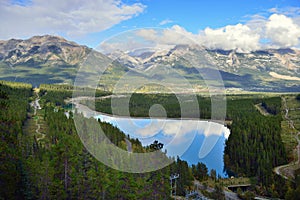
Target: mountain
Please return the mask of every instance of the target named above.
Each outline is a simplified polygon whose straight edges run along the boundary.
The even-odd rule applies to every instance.
[[[249,91],[300,91],[299,83],[300,81],[300,50],[294,49],[269,49],[245,53],[242,53],[237,50],[207,49],[204,47],[189,45],[178,45],[168,49],[157,50],[141,49],[130,52],[123,52],[119,50],[104,55],[91,49],[86,46],[80,45],[57,36],[46,35],[44,36],[35,36],[26,40],[13,39],[5,41],[0,41],[0,79],[15,81],[26,82],[36,85],[43,83],[65,83],[72,84],[76,77],[79,67],[90,57],[91,53],[95,54],[98,60],[104,60],[108,59],[111,63],[108,69],[104,72],[99,84],[103,87],[111,89],[121,80],[126,82],[118,84],[123,90],[127,90],[131,82],[138,86],[148,82],[161,83],[159,84],[170,82],[172,86],[182,85],[181,90],[188,91],[183,82],[188,81],[191,85],[191,90],[202,91],[207,90],[207,86],[205,81],[213,82],[219,72],[227,89],[241,89]]]
[[[225,50],[219,49],[213,50],[202,47],[186,45],[178,45],[168,50],[164,50],[160,52],[152,52],[137,54],[130,52],[126,53],[118,51],[116,57],[116,52],[107,55],[109,56],[114,55],[117,61],[134,70],[136,69],[144,71],[160,66],[170,66],[178,71],[178,73],[193,83],[195,79],[201,80],[205,76],[216,73],[213,70],[219,70],[226,88],[240,88],[249,91],[300,91],[300,50],[294,49],[269,49],[245,53],[241,53],[235,50]]]
[[[38,84],[46,82],[51,83],[67,82],[71,83],[74,80],[78,67],[84,60],[91,51],[91,49],[85,46],[79,45],[74,42],[71,42],[61,37],[46,35],[44,36],[35,36],[26,40],[19,40],[13,39],[6,41],[0,41],[0,62],[1,78],[3,79],[28,82],[34,84]]]
[[[13,65],[16,65],[26,63],[34,63],[43,64],[49,62],[55,65],[62,65],[66,64],[73,65],[77,64],[90,52],[89,48],[85,46],[81,46],[73,42],[68,41],[61,37],[47,35],[45,36],[35,36],[27,40],[19,40],[13,39],[6,41],[0,41],[0,59]]]

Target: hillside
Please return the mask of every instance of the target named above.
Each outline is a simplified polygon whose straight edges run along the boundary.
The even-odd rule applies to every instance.
[[[42,83],[59,83],[66,82],[70,83],[74,80],[78,66],[79,66],[91,51],[88,47],[79,45],[73,42],[68,41],[63,38],[55,36],[46,35],[44,36],[35,36],[26,40],[19,40],[13,39],[6,41],[0,41],[0,63],[1,79],[12,80],[10,81],[27,82],[36,85]]]
[[[299,91],[300,69],[300,51],[295,49],[270,49],[246,53],[240,53],[235,50],[227,51],[219,49],[217,50],[206,49],[205,47],[199,47],[184,45],[178,45],[169,50],[163,50],[159,52],[132,52],[126,53],[119,51],[109,54],[108,56],[116,58],[116,60],[131,69],[146,72],[160,66],[169,66],[193,84],[197,84],[204,77],[214,76],[215,70],[219,70],[226,88],[240,88],[249,91]],[[152,77],[163,77],[157,74]]]
[[[100,85],[105,88],[111,89],[125,73],[129,71],[134,73],[127,73],[125,80],[128,84],[122,84],[121,90],[128,90],[129,83],[134,81],[137,85],[147,82],[158,82],[157,81],[179,85],[179,90],[187,92],[186,87],[181,80],[183,78],[191,84],[191,90],[202,91],[207,90],[207,83],[203,80],[215,80],[218,69],[226,87],[229,90],[264,91],[288,92],[295,91],[299,91],[300,75],[300,50],[294,49],[270,49],[244,53],[239,52],[236,50],[227,51],[219,49],[213,50],[202,47],[183,45],[177,45],[170,49],[166,49],[158,51],[145,50],[141,50],[134,52],[123,52],[119,50],[104,55],[94,50],[96,61],[108,59],[112,62],[100,81]],[[67,40],[61,37],[47,35],[43,36],[35,36],[26,40],[21,40],[13,39],[5,41],[0,41],[0,79],[30,83],[34,85],[38,85],[42,83],[73,83],[76,77],[79,68],[86,60],[91,58],[92,49]],[[99,66],[95,65],[90,68],[89,74]],[[172,69],[173,74],[169,73],[168,69]],[[182,77],[178,79],[178,74]]]

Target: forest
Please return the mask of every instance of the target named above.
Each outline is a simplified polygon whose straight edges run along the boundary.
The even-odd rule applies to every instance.
[[[287,163],[287,157],[283,143],[280,135],[281,131],[280,122],[282,121],[280,112],[276,115],[267,117],[262,115],[255,109],[254,104],[262,101],[259,99],[244,99],[242,100],[234,100],[228,102],[228,115],[233,121],[232,125],[230,126],[231,134],[226,142],[224,157],[225,169],[229,176],[239,176],[256,177],[257,184],[259,188],[265,196],[280,197],[285,193],[282,186],[282,182],[276,182],[275,178],[280,179],[280,177],[276,177],[272,170],[275,167]],[[281,102],[279,97],[271,100],[263,100],[268,108],[273,108],[280,107]]]
[[[94,158],[85,148],[78,137],[72,115],[68,119],[63,108],[55,109],[58,105],[65,104],[57,96],[62,95],[62,90],[57,91],[52,87],[51,91],[44,88],[40,92],[42,110],[38,110],[37,114],[45,124],[44,131],[46,133],[44,137],[38,137],[35,131],[26,130],[27,121],[36,120],[33,110],[29,105],[36,95],[32,89],[31,85],[18,83],[0,82],[0,119],[1,126],[0,133],[1,137],[0,144],[1,153],[0,162],[0,199],[170,199],[171,188],[169,179],[171,174],[180,174],[177,184],[176,194],[184,196],[186,191],[193,188],[193,173],[186,161],[172,158],[176,161],[169,166],[159,170],[147,173],[127,173],[109,168]],[[123,149],[126,135],[118,129],[107,123],[98,121],[112,143]],[[144,152],[158,150],[157,145],[151,145],[147,147],[142,147],[140,142],[135,139],[128,138],[132,144],[134,152]],[[81,118],[87,123],[91,119]],[[63,96],[69,96],[68,90]]]
[[[214,170],[208,171],[204,163],[189,166],[187,162],[178,158],[167,158],[174,160],[173,164],[159,170],[147,173],[127,173],[112,169],[103,164],[92,156],[83,145],[76,131],[73,118],[74,114],[65,109],[65,98],[72,97],[71,86],[42,85],[37,93],[29,84],[0,81],[0,132],[1,138],[0,143],[0,199],[171,199],[171,189],[170,178],[171,174],[180,174],[177,181],[176,194],[184,196],[188,190],[194,190],[194,180],[202,181],[213,180],[216,184],[212,194],[202,191],[211,198],[224,199],[221,178],[217,177]],[[296,199],[300,191],[298,175],[294,181],[288,181],[272,172],[273,167],[288,163],[285,147],[282,142],[280,122],[282,121],[280,97],[243,96],[227,96],[227,112],[226,119],[232,121],[228,126],[232,132],[226,142],[224,156],[225,170],[230,177],[251,177],[251,191],[257,194],[272,197]],[[168,117],[180,117],[179,101],[171,95],[136,94],[130,101],[130,113],[135,116],[148,116],[147,109],[154,104],[161,104],[166,108]],[[145,147],[136,139],[131,138],[112,125],[101,121],[96,121],[105,131],[110,141],[120,148],[126,150],[126,139],[132,143],[132,152],[141,152],[160,151],[163,145],[154,140],[152,145]],[[210,118],[210,98],[198,96],[198,100],[202,118]],[[110,105],[110,98],[97,101],[96,107],[104,112]],[[36,99],[38,94],[42,109],[35,112],[29,103]],[[271,114],[265,117],[255,108],[255,104],[260,104]],[[37,134],[37,130],[28,128],[30,123],[35,127],[40,122],[42,135]],[[96,91],[97,97],[110,94],[102,91]],[[83,123],[89,124],[91,119],[81,117]],[[69,112],[68,118],[65,112]]]
[[[279,197],[284,198],[287,191],[297,190],[298,183],[294,181],[287,181],[273,172],[272,169],[277,166],[287,164],[289,160],[281,136],[281,125],[282,117],[281,98],[279,95],[271,96],[258,94],[250,95],[245,94],[243,95],[227,95],[227,105],[226,120],[232,122],[228,124],[231,133],[225,145],[224,157],[225,171],[229,177],[252,177],[254,187],[250,188],[254,193],[271,197]],[[161,104],[165,109],[168,117],[175,118],[181,117],[180,106],[183,105],[179,102],[178,97],[172,94],[133,94],[130,99],[129,104],[130,115],[136,117],[148,117],[149,108],[154,104]],[[211,110],[210,101],[208,97],[197,96],[198,105],[201,112],[201,119],[209,119]],[[111,99],[107,99],[95,100],[95,108],[99,111],[111,113]],[[259,104],[268,112],[268,116],[262,115],[254,106]],[[194,115],[191,109],[188,117],[200,118]],[[115,100],[122,102],[122,97]],[[196,175],[201,181],[203,177]],[[91,102],[85,101],[86,106]],[[294,97],[299,99],[299,95]]]
[[[196,118],[209,119],[211,116],[211,99],[208,97],[184,95],[166,94],[153,94],[133,93],[129,100],[129,112],[130,116],[135,117],[149,117],[149,111],[152,105],[159,104],[165,109],[166,113],[166,117],[171,118],[179,118],[183,117]],[[96,110],[105,113],[112,114],[112,102],[114,102],[114,105],[120,105],[127,100],[127,96],[120,96],[115,97],[102,99],[96,99],[95,102],[90,100],[82,101],[81,103],[91,107],[91,109],[94,104]],[[119,115],[124,115],[124,107],[114,107],[114,114]],[[199,110],[195,110],[194,103],[191,103],[191,101],[198,102]],[[156,117],[165,117],[161,115],[164,113],[157,113]],[[184,107],[184,113],[180,112],[182,107]]]

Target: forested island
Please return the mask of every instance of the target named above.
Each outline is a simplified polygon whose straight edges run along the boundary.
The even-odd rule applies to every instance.
[[[29,84],[0,81],[0,132],[1,136],[0,192],[0,199],[172,199],[176,196],[185,196],[191,191],[197,190],[201,195],[214,199],[224,199],[227,193],[231,193],[228,186],[243,184],[250,186],[244,191],[238,188],[236,192],[239,198],[250,199],[256,196],[261,196],[277,198],[296,199],[300,195],[299,172],[296,168],[290,177],[283,168],[277,174],[274,168],[295,163],[294,167],[298,167],[298,157],[294,150],[298,142],[290,132],[299,130],[300,123],[297,117],[297,109],[291,110],[292,106],[296,109],[299,104],[299,95],[291,94],[253,94],[231,95],[227,96],[227,111],[226,120],[231,121],[226,125],[230,128],[231,133],[226,143],[224,154],[225,170],[229,178],[218,177],[214,170],[209,171],[203,162],[190,166],[187,162],[178,158],[167,158],[174,160],[173,164],[159,170],[147,173],[127,173],[109,168],[97,160],[86,150],[77,134],[73,118],[74,114],[65,100],[72,97],[72,87],[65,85],[42,85],[38,88],[34,88]],[[174,95],[164,94],[134,94],[130,101],[130,112],[131,116],[147,117],[149,106],[156,103],[163,105],[166,109],[168,117],[173,118],[180,117],[180,106]],[[132,151],[142,153],[154,151],[160,151],[163,145],[154,140],[152,145],[144,146],[137,139],[131,138],[115,127],[108,123],[98,121],[112,143],[122,149],[126,150],[126,139],[132,143]],[[211,110],[209,97],[198,96],[201,119],[209,119]],[[110,113],[110,97],[96,101],[96,109],[105,113]],[[96,97],[111,95],[110,93],[102,91],[96,91]],[[170,177],[179,173],[175,188],[174,182],[170,183]],[[41,109],[29,104],[37,100],[40,105]],[[294,130],[286,124],[293,120]],[[285,119],[286,109],[291,111]],[[95,120],[82,117],[83,121]],[[92,102],[85,101],[87,105]],[[287,105],[282,104],[287,100]]]

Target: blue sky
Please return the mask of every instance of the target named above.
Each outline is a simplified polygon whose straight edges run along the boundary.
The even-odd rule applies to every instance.
[[[207,1],[199,0],[188,0],[184,1],[164,0],[147,0],[140,2],[147,6],[144,13],[143,13],[134,19],[122,23],[126,26],[136,26],[140,27],[147,26],[160,26],[160,22],[164,20],[169,20],[174,21],[170,24],[177,24],[184,27],[189,31],[196,32],[200,29],[203,29],[207,27],[217,28],[231,24],[235,24],[244,20],[246,20],[247,16],[266,12],[272,8],[295,7],[300,6],[299,0],[292,0],[287,1],[283,0],[262,0],[258,1],[248,0],[232,0],[228,1],[206,0]],[[168,27],[168,24],[163,27]]]
[[[181,29],[188,34],[193,34],[197,38],[201,37],[200,41],[212,48],[240,48],[241,44],[247,40],[251,43],[257,43],[257,46],[249,45],[246,50],[261,48],[263,42],[267,42],[269,46],[280,47],[299,47],[300,23],[300,0],[236,0],[224,1],[210,0],[206,1],[196,0],[175,0],[137,0],[133,1],[125,0],[102,0],[88,1],[82,0],[66,1],[56,0],[50,1],[38,0],[26,1],[28,0],[17,1],[1,0],[0,5],[1,27],[7,28],[0,30],[0,39],[17,38],[26,38],[36,35],[50,34],[62,36],[78,43],[87,45],[91,47],[95,47],[102,41],[112,36],[121,32],[137,28],[154,27],[174,29]],[[236,37],[239,41],[242,35],[249,35],[240,42],[233,45],[224,44],[224,40],[228,40],[229,37]],[[216,37],[221,39],[212,43],[207,42]],[[289,41],[284,41],[281,36],[290,38]],[[274,37],[270,33],[276,31]],[[254,37],[256,33],[260,37]],[[252,31],[251,34],[248,28]],[[239,24],[243,26],[236,26]],[[287,30],[282,31],[283,28]]]

